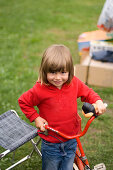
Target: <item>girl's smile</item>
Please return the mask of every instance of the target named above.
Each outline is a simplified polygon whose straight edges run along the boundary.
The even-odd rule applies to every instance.
[[[47,79],[49,83],[53,85],[59,89],[61,89],[63,84],[67,82],[69,74],[69,72],[50,72],[52,73],[47,73]]]

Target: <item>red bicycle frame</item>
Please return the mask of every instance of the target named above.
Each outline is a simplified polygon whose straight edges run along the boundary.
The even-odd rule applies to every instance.
[[[59,131],[54,129],[47,125],[45,125],[45,129],[52,131],[65,138],[66,139],[72,139],[76,138],[77,144],[77,148],[76,153],[78,157],[81,157],[79,158],[81,159],[77,158],[75,160],[79,168],[79,170],[84,170],[82,169],[86,166],[89,167],[89,164],[86,156],[85,155],[81,142],[79,138],[85,135],[91,123],[95,118],[95,116],[92,116],[87,122],[87,123],[83,131],[79,134],[71,136],[69,136]]]

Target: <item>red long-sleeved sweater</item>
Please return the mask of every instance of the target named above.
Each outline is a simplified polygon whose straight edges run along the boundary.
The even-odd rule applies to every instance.
[[[101,99],[98,94],[93,91],[93,90],[89,88],[82,82],[76,77],[74,77],[69,85],[65,84],[64,84],[60,90],[54,86],[52,85],[46,85],[42,84],[42,85],[38,82],[29,90],[22,95],[18,100],[20,107],[22,111],[31,122],[35,119],[40,115],[42,118],[46,119],[49,125],[57,130],[58,130],[68,135],[74,135],[78,133],[80,129],[80,124],[81,120],[77,112],[77,98],[81,97],[81,101],[84,102],[94,103],[98,100],[102,100]],[[47,136],[40,134],[41,137],[46,140],[54,143],[59,142],[58,140],[48,135],[49,136]],[[53,132],[48,133],[57,137],[63,141],[67,141]],[[39,114],[38,115],[37,110],[34,109],[34,106],[37,106],[39,110]]]

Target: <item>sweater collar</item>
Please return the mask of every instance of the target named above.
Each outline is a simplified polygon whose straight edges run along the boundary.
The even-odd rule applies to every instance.
[[[48,88],[48,89],[53,90],[61,91],[66,89],[70,87],[71,83],[69,84],[65,83],[65,85],[64,83],[61,89],[59,89],[55,86],[51,84],[47,85],[46,85],[42,84]]]
[[[43,84],[40,86],[47,88],[51,90],[55,90],[59,91],[67,89],[71,86],[72,82],[72,80],[69,84],[65,83],[63,85],[61,89],[59,89],[55,86],[51,84],[45,85],[47,84]],[[37,83],[41,83],[38,79]]]

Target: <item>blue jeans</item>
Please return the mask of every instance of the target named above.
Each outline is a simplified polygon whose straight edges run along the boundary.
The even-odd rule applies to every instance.
[[[73,170],[73,165],[75,154],[76,148],[77,144],[76,139],[72,139],[68,141],[63,143],[51,143],[44,140],[42,141],[42,145],[41,149],[42,153],[42,170]]]

